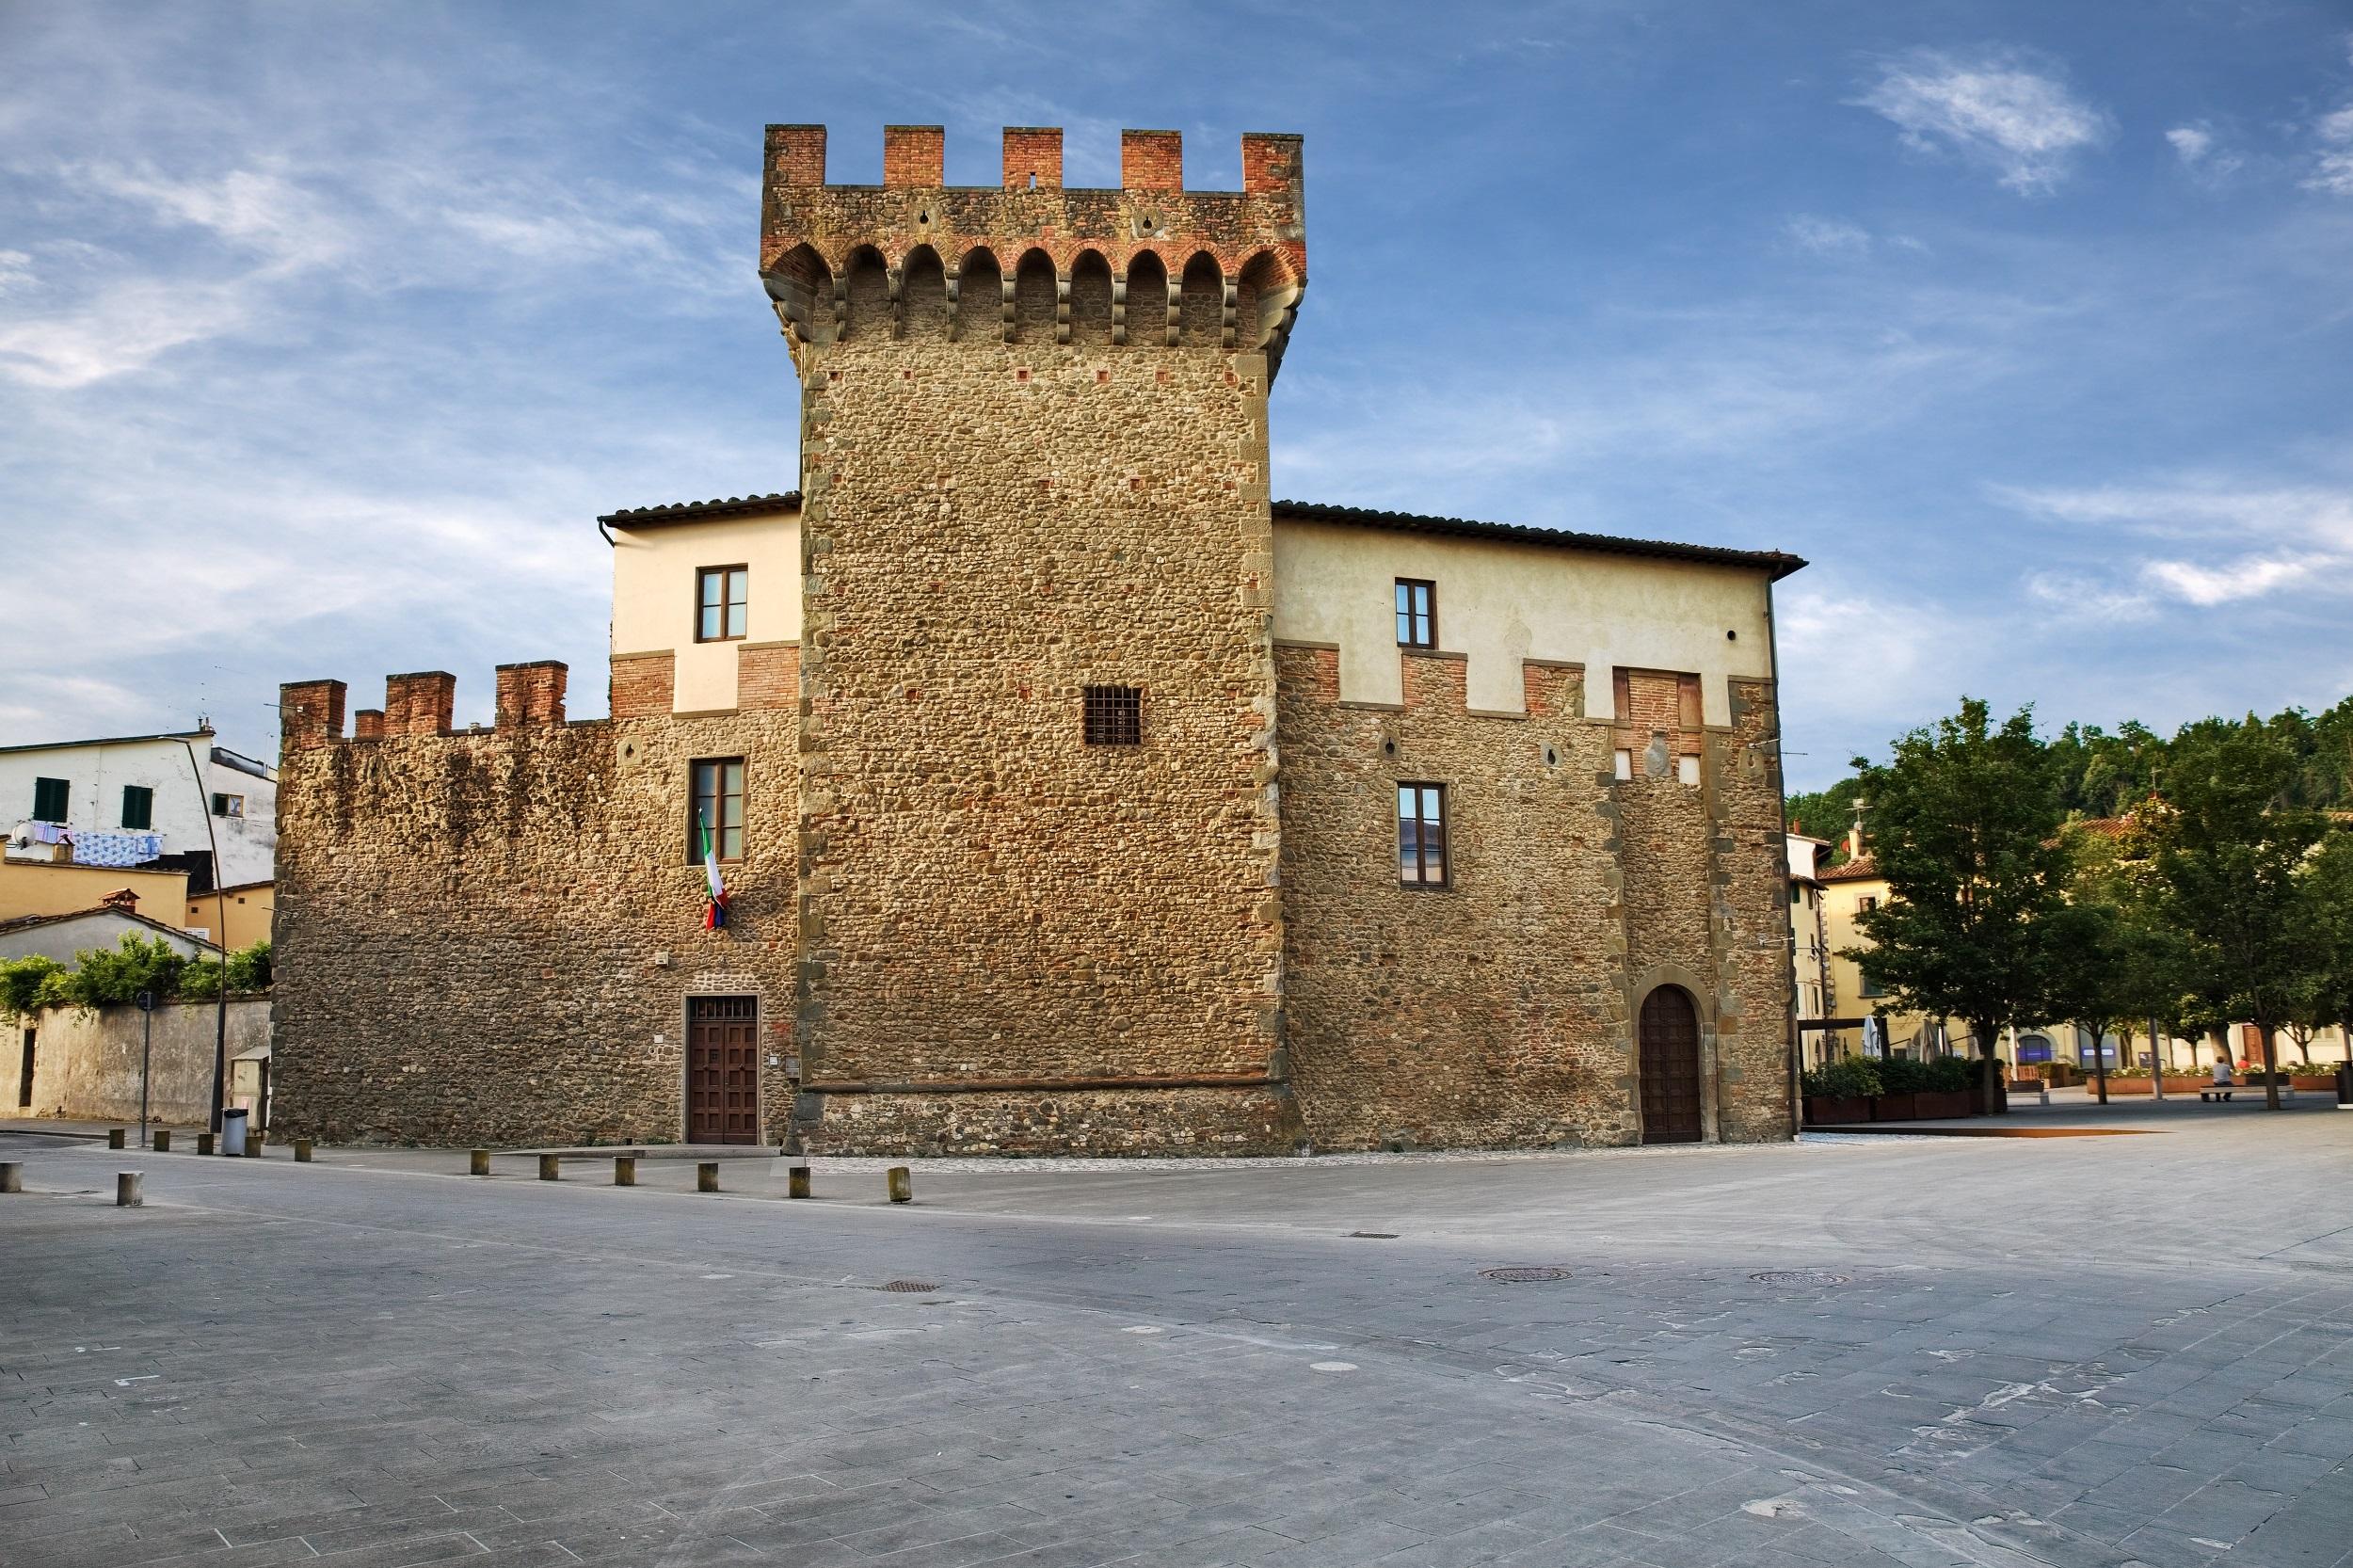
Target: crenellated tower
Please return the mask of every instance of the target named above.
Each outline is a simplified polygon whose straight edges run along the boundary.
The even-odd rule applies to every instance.
[[[1187,190],[1176,132],[1124,132],[1119,190],[1065,189],[1059,130],[1006,130],[1000,188],[948,188],[937,127],[887,128],[882,186],[825,184],[824,127],[777,125],[768,131],[760,269],[802,379],[803,620],[801,664],[799,1130],[820,1149],[1012,1146],[1117,1126],[1129,1147],[1285,1149],[1298,1133],[1282,1039],[1283,952],[1266,402],[1305,281],[1300,137],[1244,136],[1241,192]]]

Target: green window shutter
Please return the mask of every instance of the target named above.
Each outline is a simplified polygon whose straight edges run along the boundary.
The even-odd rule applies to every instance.
[[[152,828],[153,794],[152,787],[125,786],[122,792],[121,825],[125,830],[147,830]]]
[[[33,820],[46,823],[62,824],[68,822],[70,780],[38,777],[36,781]]]

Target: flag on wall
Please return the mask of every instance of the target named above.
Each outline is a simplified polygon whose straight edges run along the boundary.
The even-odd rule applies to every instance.
[[[706,931],[725,928],[727,918],[727,894],[723,885],[718,858],[707,817],[698,811],[697,816],[707,884],[706,895],[707,900],[703,922]]]

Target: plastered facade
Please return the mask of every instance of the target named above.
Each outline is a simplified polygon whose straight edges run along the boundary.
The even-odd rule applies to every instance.
[[[1786,931],[1767,585],[1785,559],[1663,547],[1439,536],[1286,511],[1268,498],[1268,401],[1305,285],[1304,188],[1297,137],[1245,137],[1242,193],[1186,191],[1173,134],[1128,133],[1120,191],[1063,190],[1058,132],[1008,131],[1002,190],[943,189],[935,130],[891,128],[882,187],[825,185],[822,127],[770,129],[762,269],[802,389],[798,492],[611,515],[616,576],[610,719],[568,724],[540,665],[504,668],[498,727],[450,735],[447,677],[400,676],[344,738],[339,684],[287,688],[279,996],[280,1125],[334,1136],[496,1143],[678,1136],[685,1119],[678,1021],[690,994],[751,995],[760,1009],[761,1134],[822,1152],[1204,1152],[1630,1142],[1643,1135],[1636,1020],[1650,987],[1682,985],[1702,1019],[1708,1137],[1786,1137]],[[689,763],[741,755],[752,782],[727,931],[700,932],[698,874],[680,851]],[[1395,785],[1410,777],[1447,785],[1455,876],[1443,890],[1399,885]],[[692,640],[696,568],[748,564],[750,634],[717,646]],[[1439,583],[1438,648],[1398,648],[1390,596],[1399,576]],[[1140,693],[1138,744],[1087,744],[1086,688]],[[789,549],[798,589],[789,608],[772,588]]]

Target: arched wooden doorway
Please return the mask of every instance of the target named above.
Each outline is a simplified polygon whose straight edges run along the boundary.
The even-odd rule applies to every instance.
[[[1640,1085],[1643,1144],[1699,1142],[1703,1136],[1698,1016],[1691,997],[1675,985],[1659,985],[1643,1001],[1639,1021]]]

